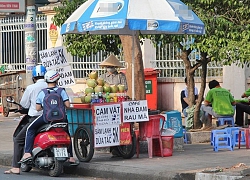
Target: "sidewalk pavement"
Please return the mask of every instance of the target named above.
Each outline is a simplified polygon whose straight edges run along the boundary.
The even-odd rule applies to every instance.
[[[100,152],[102,151],[96,151],[92,160],[88,163],[81,162],[79,166],[67,170],[67,173],[73,173],[82,176],[99,177],[111,179],[125,179],[148,180],[168,180],[172,179],[177,180],[194,180],[231,179],[248,178],[246,175],[250,174],[250,153],[250,149],[245,149],[244,145],[240,150],[236,147],[234,151],[224,150],[219,150],[219,152],[214,152],[212,146],[208,143],[204,143],[200,144],[184,144],[184,151],[180,151],[174,150],[173,156],[167,157],[158,157],[154,156],[151,160],[146,153],[140,154],[139,159],[135,156],[131,159],[125,159],[118,157],[112,157],[110,153]],[[11,160],[13,149],[12,135],[18,123],[18,121],[13,120],[18,118],[16,114],[10,113],[10,116],[6,118],[0,115],[0,135],[1,139],[0,158],[0,165],[11,166]]]

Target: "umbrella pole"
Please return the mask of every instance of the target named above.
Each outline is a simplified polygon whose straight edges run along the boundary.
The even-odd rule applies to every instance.
[[[133,30],[132,37],[132,100],[135,100],[135,89],[134,74],[134,65],[135,61],[134,56],[134,32]]]

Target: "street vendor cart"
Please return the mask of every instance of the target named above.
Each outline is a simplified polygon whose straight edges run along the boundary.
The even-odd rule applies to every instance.
[[[5,117],[6,117],[10,114],[8,113],[14,111],[17,109],[16,105],[14,105],[11,103],[9,103],[2,99],[6,99],[6,97],[10,96],[14,98],[16,102],[20,102],[22,96],[25,88],[26,71],[17,71],[15,72],[10,72],[2,74],[0,74],[0,81],[1,99],[2,112]]]
[[[70,134],[74,139],[73,141],[75,153],[78,159],[83,162],[88,162],[93,158],[95,148],[109,147],[113,146],[117,148],[120,154],[124,158],[132,158],[136,151],[136,137],[134,129],[133,122],[140,121],[148,121],[148,117],[147,100],[141,101],[129,101],[110,103],[95,103],[91,105],[85,104],[71,104],[71,108],[67,108],[67,115],[69,127]]]

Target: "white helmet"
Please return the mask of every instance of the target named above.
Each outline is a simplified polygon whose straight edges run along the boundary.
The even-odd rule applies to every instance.
[[[46,82],[55,82],[60,78],[60,74],[56,71],[52,70],[50,70],[46,72],[44,78]]]

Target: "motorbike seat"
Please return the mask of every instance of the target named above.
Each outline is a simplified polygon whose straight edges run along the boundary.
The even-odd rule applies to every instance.
[[[37,131],[36,130],[37,135],[38,133],[46,131],[47,128],[52,125],[58,123],[65,123],[67,122],[63,122],[59,121],[61,122],[55,121],[49,123],[47,124],[42,125],[44,126],[39,127]]]

